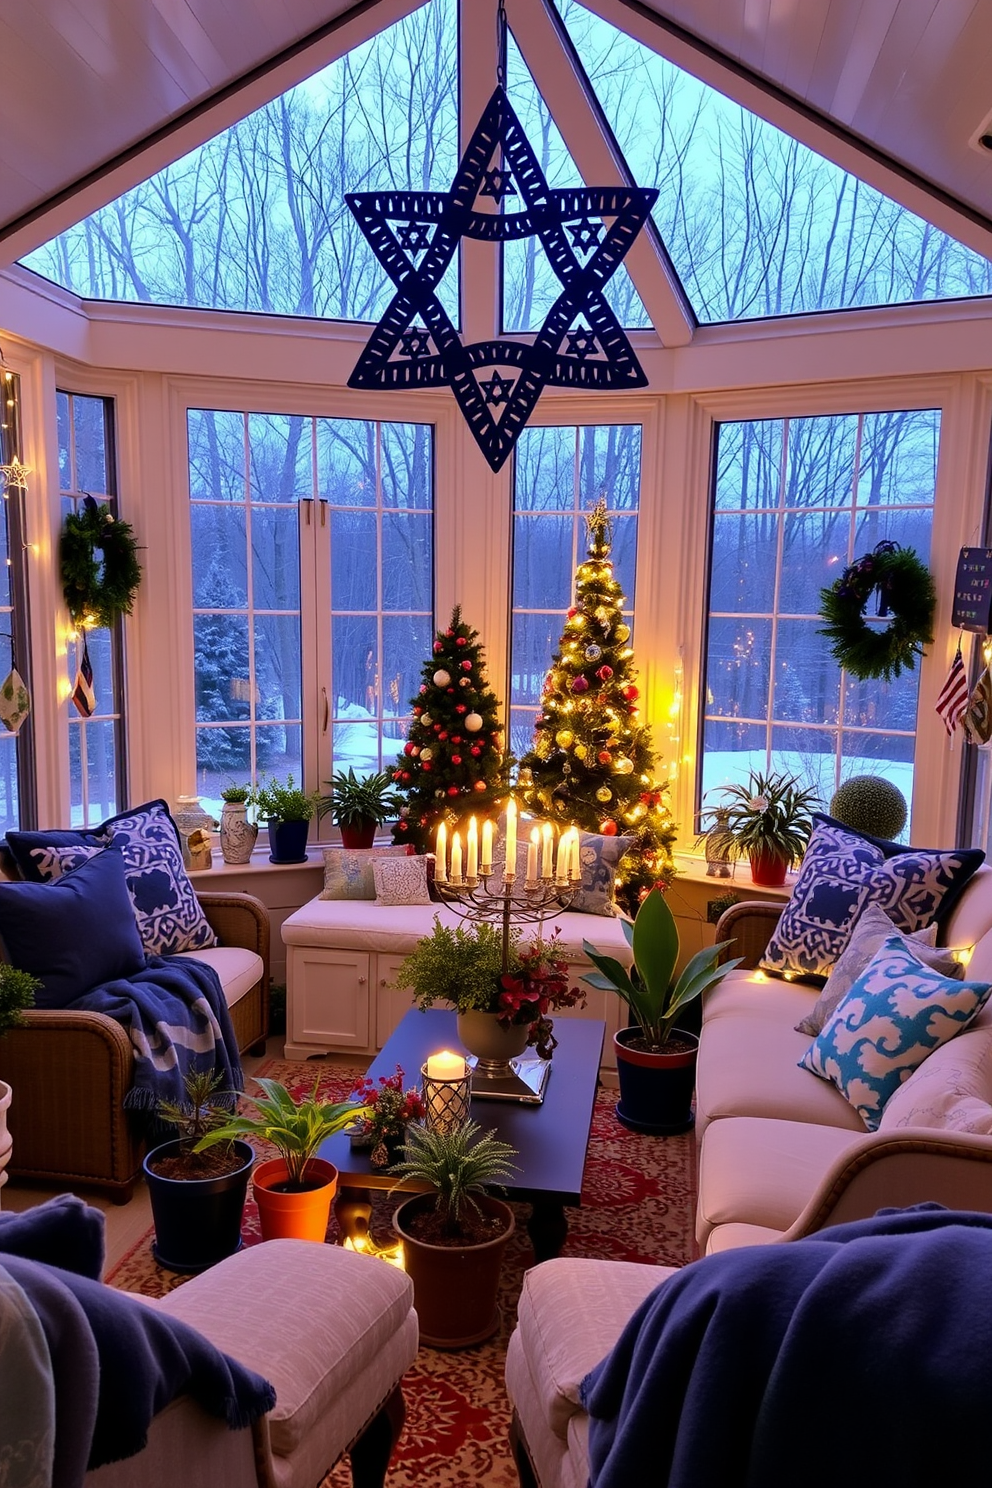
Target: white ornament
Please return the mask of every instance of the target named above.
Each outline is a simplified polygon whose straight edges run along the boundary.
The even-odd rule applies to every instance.
[[[449,685],[451,681],[450,673],[442,669],[440,669],[433,674],[433,679],[434,684],[440,687],[445,687]]]
[[[459,685],[463,687],[468,687],[472,685],[470,677],[462,677],[459,681]]]
[[[469,732],[477,732],[482,729],[484,720],[478,713],[473,712],[466,715],[464,722],[465,729]]]
[[[419,722],[425,727],[430,727],[432,723],[431,717],[427,712],[421,715]]]

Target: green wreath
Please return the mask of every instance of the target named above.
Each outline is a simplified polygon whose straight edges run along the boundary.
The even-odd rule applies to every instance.
[[[827,623],[818,633],[830,638],[832,654],[844,669],[860,680],[898,677],[904,668],[912,669],[924,646],[933,642],[932,625],[937,595],[930,572],[913,551],[886,540],[848,567],[831,588],[822,589],[820,617]],[[890,617],[886,627],[869,625],[865,613],[871,594],[878,592],[877,617]]]
[[[130,524],[114,517],[107,504],[99,504],[91,497],[85,497],[82,509],[66,517],[60,538],[60,564],[64,599],[73,623],[77,628],[110,627],[120,614],[131,614],[135,594],[143,571],[137,559],[137,545]]]

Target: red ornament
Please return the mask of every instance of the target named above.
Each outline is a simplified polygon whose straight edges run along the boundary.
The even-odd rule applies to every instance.
[[[401,772],[397,770],[393,772],[393,777],[394,782],[400,782],[402,778]]]
[[[631,684],[622,689],[622,695],[624,699],[631,702],[637,699],[639,695],[639,690],[636,686]]]
[[[422,705],[414,705],[412,710],[415,716],[419,716],[423,711]]]
[[[407,771],[402,771],[400,778],[403,783],[408,783],[411,779],[411,774]]]
[[[430,772],[432,768],[431,762],[423,762],[421,767],[424,772]]]
[[[404,820],[400,820],[396,825],[396,830],[400,833],[405,833],[409,830],[408,823]]]
[[[600,821],[600,832],[604,835],[609,836],[613,836],[617,834],[617,824],[613,819]]]
[[[436,640],[433,645],[433,650],[435,654],[440,654],[443,650],[443,644],[440,640]]]
[[[449,687],[445,690],[449,695],[453,695],[454,693],[454,689],[453,687]]]
[[[453,735],[451,739],[452,744],[455,745],[461,744],[462,740],[462,736],[458,735]]]
[[[422,684],[419,690],[420,694],[426,694],[428,690],[426,684]]]
[[[463,704],[458,704],[455,708],[456,713],[460,715],[467,713],[467,706]]]
[[[447,795],[450,797],[457,797],[460,793],[460,788],[456,785],[452,785],[447,788]]]
[[[464,647],[467,643],[467,638],[460,636],[456,639],[456,644],[460,647]]]
[[[408,741],[404,746],[404,753],[408,755],[413,755],[415,752],[415,747],[413,743]]]
[[[473,664],[470,659],[466,659],[461,662],[461,667],[463,671],[470,672]]]
[[[572,607],[567,610],[567,618],[571,619],[580,613],[578,607]]]
[[[452,754],[451,759],[451,764],[454,766],[460,766],[462,763],[462,756]]]
[[[596,675],[601,681],[606,682],[610,680],[614,675],[613,668],[605,664],[597,670]]]
[[[487,787],[485,781],[481,779],[474,781],[473,789],[477,792],[481,792],[485,791]]]
[[[609,765],[612,761],[612,757],[607,749],[598,753],[597,758],[599,763],[603,765]]]
[[[572,680],[571,685],[571,691],[578,693],[583,693],[589,689],[589,681],[584,676],[579,675]]]
[[[470,750],[471,755],[476,758],[482,755],[482,749],[477,745],[473,745]]]
[[[445,633],[447,637],[453,637],[454,633],[453,629],[449,628]]]
[[[438,732],[438,738],[443,741],[448,739],[448,732],[443,730]]]

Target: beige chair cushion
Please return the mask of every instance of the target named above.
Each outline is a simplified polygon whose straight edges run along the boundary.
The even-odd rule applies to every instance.
[[[195,960],[212,966],[219,976],[228,1007],[232,1007],[254,987],[264,974],[264,966],[261,958],[253,951],[239,947],[216,946],[193,951],[179,953],[181,958]]]
[[[710,1232],[706,1246],[706,1254],[709,1255],[746,1246],[768,1244],[780,1240],[784,1232],[771,1227],[739,1223],[731,1223],[718,1226]]]
[[[953,910],[940,928],[939,939],[942,945],[954,947],[974,945],[992,929],[992,866],[986,864],[980,867],[968,882]],[[972,977],[970,967],[965,976]]]
[[[700,1155],[696,1237],[702,1249],[706,1246],[711,1229],[719,1225],[738,1223],[758,1225],[780,1231],[788,1229],[806,1206],[827,1169],[842,1152],[866,1136],[839,1128],[795,1121],[743,1117],[712,1122],[705,1132]]]
[[[334,1419],[354,1377],[364,1375],[363,1399],[352,1410],[371,1412],[389,1394],[413,1355],[398,1365],[389,1344],[403,1329],[412,1307],[412,1283],[403,1272],[377,1259],[335,1247],[282,1239],[246,1249],[164,1297],[157,1306],[201,1331],[217,1346],[268,1378],[277,1390],[277,1405],[268,1418],[273,1454],[286,1457],[295,1452],[313,1432],[323,1441],[336,1440],[341,1451],[365,1422]]]
[[[813,1008],[818,996],[818,989],[798,982],[790,982],[759,972],[734,969],[705,996],[703,1007],[704,1023],[722,1015],[767,1019],[793,1026]]]
[[[880,1132],[911,1127],[973,1132],[986,1135],[992,1134],[992,1042],[987,1031],[975,1030],[961,1033],[934,1051],[896,1090],[884,1107],[879,1125]]]
[[[831,1083],[798,1066],[798,1061],[811,1044],[808,1036],[798,1033],[789,1022],[727,1015],[708,1020],[702,1030],[697,1074],[696,1125],[698,1139],[712,1121],[729,1117],[764,1117],[801,1124],[811,1123],[863,1134],[866,1127],[857,1112]]]

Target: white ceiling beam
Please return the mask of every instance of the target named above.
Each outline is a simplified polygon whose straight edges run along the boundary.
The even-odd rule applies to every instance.
[[[23,217],[0,228],[0,268],[8,266],[256,110],[424,4],[426,0],[362,0],[344,9],[312,36],[298,42],[252,72],[178,115],[145,139],[128,148]]]
[[[459,50],[459,158],[463,155],[496,84],[497,78],[497,0],[459,0],[458,46]],[[460,247],[460,271],[461,327],[463,341],[468,344],[492,340],[498,336],[502,323],[500,260],[499,245],[463,237]],[[476,210],[497,212],[498,207],[494,198],[479,197],[476,202]]]
[[[557,16],[547,0],[505,0],[510,28],[537,86],[587,186],[636,185],[597,99],[588,89],[581,67]],[[664,346],[678,346],[690,343],[697,321],[653,220],[649,219],[623,261]]]
[[[992,258],[992,224],[988,219],[864,140],[660,14],[661,0],[582,0],[583,6],[708,85],[985,257]]]

